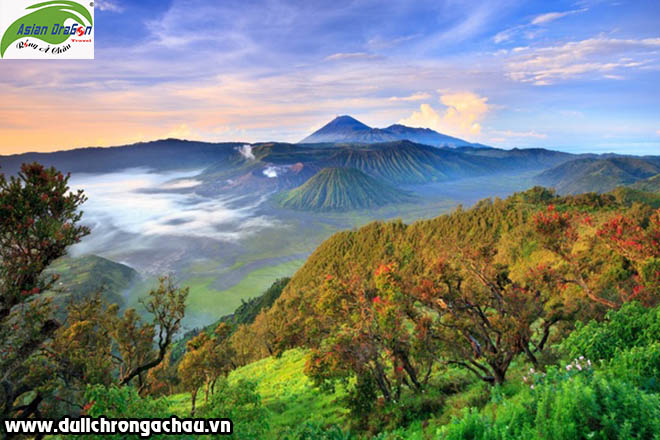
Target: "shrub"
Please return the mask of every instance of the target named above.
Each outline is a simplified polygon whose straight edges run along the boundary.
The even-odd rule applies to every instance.
[[[334,425],[327,427],[314,423],[306,423],[299,427],[298,427],[291,432],[283,436],[281,440],[350,440],[353,438],[350,433],[344,431],[338,426]]]
[[[268,418],[266,410],[262,404],[260,395],[257,391],[257,383],[247,381],[240,381],[234,385],[230,385],[224,378],[216,386],[216,391],[202,412],[202,417],[215,418],[229,418],[233,424],[233,438],[243,440],[261,439],[268,429]]]
[[[568,375],[556,372],[548,374],[545,383],[522,393],[498,406],[495,418],[481,415],[474,411],[467,411],[462,418],[439,430],[439,437],[444,439],[517,440],[551,439],[555,440],[606,439],[647,439],[660,438],[660,396],[647,393],[623,380],[600,374],[590,375],[586,374]]]
[[[603,322],[592,321],[585,325],[578,323],[576,330],[563,342],[562,346],[565,352],[571,357],[576,357],[582,355],[592,360],[611,360],[617,352],[640,346],[645,346],[660,339],[660,307],[649,309],[644,307],[638,303],[633,302],[623,305],[618,311],[610,311]]]
[[[95,417],[105,416],[107,418],[164,418],[169,417],[167,402],[163,399],[156,399],[140,396],[135,388],[127,386],[123,387],[112,386],[107,388],[102,385],[88,387],[85,393],[85,398],[89,403],[84,407],[88,416]],[[105,435],[87,435],[80,437],[91,440],[116,439],[141,439],[139,435],[116,434],[111,436]],[[165,439],[170,437],[164,435],[149,437],[155,439]]]
[[[632,349],[618,353],[606,366],[607,370],[612,376],[624,379],[631,383],[648,391],[656,392],[660,391],[660,341],[644,347],[633,347]]]

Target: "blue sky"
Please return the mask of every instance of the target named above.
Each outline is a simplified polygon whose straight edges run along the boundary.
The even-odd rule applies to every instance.
[[[592,151],[660,155],[660,1],[460,1],[456,0],[414,1],[203,1],[193,0],[151,1],[106,0],[96,2],[96,59],[92,61],[0,61],[0,111],[3,121],[0,152],[39,151],[94,145],[114,145],[171,136],[216,141],[298,141],[339,114],[350,114],[372,126],[382,127],[395,123],[429,127],[454,136],[501,147],[545,147],[577,152]]]

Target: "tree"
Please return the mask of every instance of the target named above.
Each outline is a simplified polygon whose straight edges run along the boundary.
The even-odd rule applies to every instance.
[[[43,278],[42,273],[49,264],[66,253],[66,248],[90,233],[87,227],[78,225],[82,215],[78,208],[86,199],[82,191],[69,192],[68,182],[69,178],[53,168],[46,169],[41,164],[23,164],[18,175],[8,180],[0,173],[0,384],[0,418],[16,417],[27,418],[39,413],[39,405],[44,397],[38,388],[40,384],[28,381],[25,374],[26,364],[61,325],[51,315],[49,301],[44,299],[43,293],[52,287],[57,278]],[[19,398],[31,392],[31,396],[24,400]]]
[[[216,328],[214,334],[210,335],[206,332],[202,332],[187,342],[187,351],[178,367],[179,377],[184,387],[190,391],[192,400],[192,412],[194,416],[196,397],[200,387],[205,386],[205,402],[209,401],[209,396],[215,392],[216,383],[221,376],[225,376],[232,370],[234,351],[230,342],[231,328],[227,323],[221,322]]]
[[[660,212],[655,212],[648,220],[648,224],[643,228],[644,216],[631,217],[619,211],[614,213],[611,217],[597,224],[590,215],[571,212],[559,212],[554,205],[549,205],[546,212],[538,212],[534,219],[536,233],[541,245],[556,256],[560,263],[556,268],[565,286],[575,286],[594,304],[606,309],[615,309],[632,300],[639,300],[648,305],[657,304],[660,285]]]
[[[157,288],[150,291],[146,300],[141,301],[146,310],[153,318],[152,322],[138,330],[134,317],[130,317],[127,329],[135,335],[151,341],[155,338],[156,352],[142,358],[135,356],[127,356],[127,360],[135,361],[131,364],[127,364],[125,372],[120,378],[120,385],[128,385],[133,379],[137,378],[141,388],[143,383],[143,375],[161,363],[166,355],[175,335],[179,331],[185,312],[185,302],[189,292],[189,288],[178,288],[171,277],[161,277]],[[130,354],[138,337],[121,340],[125,334],[118,330],[117,335],[120,348]]]
[[[648,306],[656,305],[660,300],[660,210],[656,210],[649,218],[646,227],[642,226],[640,221],[626,215],[618,214],[601,225],[597,232],[597,237],[603,242],[605,246],[624,260],[627,277],[619,277],[617,288],[622,302],[639,301]]]
[[[154,384],[149,381],[149,373],[165,361],[171,342],[179,327],[178,321],[183,317],[188,290],[179,288],[168,277],[162,277],[157,288],[151,290],[145,305],[152,318],[152,322],[144,322],[135,309],[127,309],[121,314],[116,304],[107,304],[99,294],[68,304],[66,322],[55,332],[52,343],[42,349],[40,355],[43,360],[34,371],[43,370],[45,374],[57,381],[51,384],[54,402],[49,402],[52,407],[62,402],[67,405],[59,413],[72,413],[80,410],[85,403],[83,395],[89,385],[126,385],[133,384],[139,393],[144,394]],[[52,416],[58,416],[58,407],[52,409]]]
[[[538,363],[537,357],[544,349],[553,326],[563,318],[563,306],[556,294],[558,282],[556,275],[549,267],[541,265],[529,271],[524,279],[515,282],[510,278],[508,266],[494,262],[495,251],[489,247],[479,249],[463,248],[445,244],[445,249],[451,250],[442,255],[426,276],[422,277],[411,290],[417,301],[417,334],[421,337],[435,339],[440,343],[440,349],[436,354],[441,362],[460,366],[473,372],[481,379],[492,384],[502,384],[512,360],[519,354],[524,354],[534,365]]]
[[[373,288],[357,276],[344,281],[329,275],[320,293],[313,320],[308,324],[315,327],[307,332],[319,334],[321,342],[313,348],[306,365],[306,373],[320,385],[357,376],[359,385],[370,384],[377,387],[386,402],[399,400],[403,385],[416,392],[422,389],[423,380],[418,377],[423,364],[427,369],[426,379],[431,366],[427,355],[429,347],[417,351],[410,329],[405,295],[398,287],[397,281],[393,278],[392,267],[383,265],[375,271],[378,281]]]
[[[204,374],[206,367],[206,359],[205,352],[203,348],[210,338],[206,332],[202,332],[186,343],[186,352],[178,366],[178,371],[179,377],[184,388],[190,392],[191,396],[191,417],[194,417],[196,409],[196,402],[198,391],[204,384],[206,380],[206,375]]]

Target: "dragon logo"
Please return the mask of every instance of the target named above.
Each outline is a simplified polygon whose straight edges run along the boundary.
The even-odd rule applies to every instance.
[[[63,43],[71,37],[76,35],[81,36],[90,32],[93,25],[93,18],[89,11],[78,2],[65,0],[55,0],[40,3],[27,7],[25,11],[32,11],[13,22],[6,30],[0,42],[0,57],[4,57],[7,48],[16,41],[27,36],[37,39],[52,45],[58,45]],[[65,26],[65,22],[69,18],[76,23],[72,26]]]

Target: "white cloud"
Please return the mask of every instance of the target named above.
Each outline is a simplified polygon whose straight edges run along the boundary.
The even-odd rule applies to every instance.
[[[203,182],[198,180],[192,179],[178,179],[180,180],[175,180],[171,182],[162,184],[160,188],[170,190],[175,189],[186,189],[195,187],[200,185]]]
[[[497,140],[502,141],[502,137],[509,138],[524,138],[545,139],[548,137],[547,134],[537,132],[533,130],[529,131],[516,131],[510,130],[500,131],[496,130],[489,133],[498,136]]]
[[[587,8],[579,9],[561,12],[552,12],[539,15],[534,18],[531,22],[532,25],[540,25],[548,23],[567,16],[587,11]]]
[[[239,153],[246,159],[251,160],[255,160],[255,156],[252,151],[252,147],[250,144],[246,144],[236,148]]]
[[[657,130],[656,135],[657,133],[660,137],[660,130]]]
[[[657,57],[657,52],[660,48],[660,38],[636,39],[616,39],[599,37],[590,39],[572,42],[561,45],[530,49],[520,55],[510,58],[506,66],[508,76],[513,80],[538,85],[549,85],[561,80],[566,80],[582,76],[586,74],[595,74],[612,79],[621,79],[620,71],[643,67]]]
[[[123,12],[123,7],[122,7],[118,4],[115,2],[108,0],[97,0],[93,3],[95,4],[95,8],[101,11],[117,12],[118,13]]]
[[[399,123],[408,126],[430,128],[443,133],[458,136],[472,136],[479,135],[481,131],[480,121],[484,118],[489,109],[488,99],[471,92],[454,93],[444,94],[439,99],[446,108],[443,112],[438,112],[428,104],[421,104],[419,111],[415,111],[410,117],[400,120]]]
[[[588,8],[583,8],[581,9],[572,10],[561,12],[552,12],[539,15],[533,18],[530,22],[509,28],[499,32],[493,37],[493,41],[497,44],[509,41],[520,35],[529,40],[533,39],[543,31],[542,26],[559,19],[567,16],[584,12],[588,10]]]
[[[120,234],[147,236],[178,236],[197,237],[222,241],[236,241],[278,224],[274,220],[257,214],[256,210],[265,199],[251,200],[239,200],[223,194],[217,194],[211,199],[191,192],[187,193],[153,192],[159,189],[174,189],[193,188],[198,182],[194,177],[200,171],[186,172],[154,173],[144,169],[133,169],[107,174],[79,174],[72,178],[72,189],[83,188],[90,199],[85,206],[84,222],[92,227],[92,234],[82,242],[83,252],[116,248]]]
[[[395,101],[393,102],[402,101],[416,101],[427,100],[431,98],[431,94],[424,92],[417,92],[408,96],[402,97],[392,97],[388,99],[391,101]]]
[[[351,53],[336,53],[328,56],[323,59],[326,61],[353,60],[358,59],[372,59],[377,58],[377,56],[364,52],[353,52]]]

